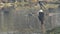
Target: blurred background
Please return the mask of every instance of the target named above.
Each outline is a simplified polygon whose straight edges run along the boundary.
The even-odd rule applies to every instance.
[[[37,13],[40,9],[40,7],[38,3],[38,0],[0,0],[0,34],[41,34],[41,25],[39,20],[38,17]],[[45,15],[45,21],[44,19],[45,22],[46,34],[59,34],[60,32],[60,4],[48,4],[46,3],[44,4],[45,8],[43,8]],[[60,2],[60,0],[42,0],[40,1],[53,2]]]

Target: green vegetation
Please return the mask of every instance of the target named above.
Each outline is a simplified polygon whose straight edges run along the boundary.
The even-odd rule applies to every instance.
[[[47,34],[60,34],[60,27],[57,27],[51,30],[49,30],[48,29]]]

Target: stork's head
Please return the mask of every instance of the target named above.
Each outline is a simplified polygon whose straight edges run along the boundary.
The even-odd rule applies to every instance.
[[[37,0],[40,1],[44,1],[42,0]]]
[[[42,8],[41,10],[40,8],[39,12],[43,12]]]

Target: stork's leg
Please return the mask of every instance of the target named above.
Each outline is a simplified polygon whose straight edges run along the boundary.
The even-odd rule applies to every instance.
[[[44,24],[44,21],[41,21],[41,30],[42,34],[45,34],[46,32]]]

